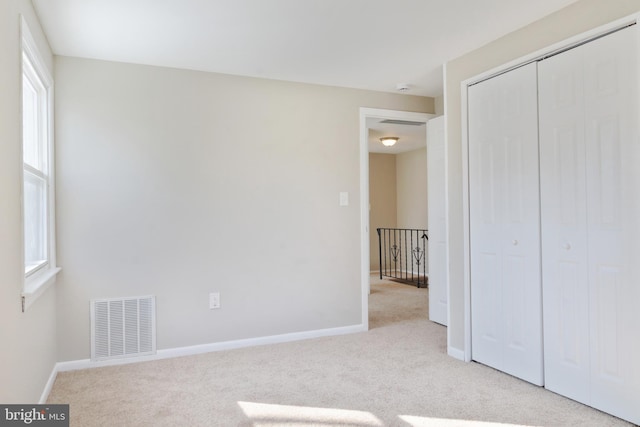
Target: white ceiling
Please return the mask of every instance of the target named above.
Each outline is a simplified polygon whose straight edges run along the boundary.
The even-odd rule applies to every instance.
[[[567,5],[576,0],[32,0],[52,48],[55,54],[189,69],[309,83],[394,92],[398,83],[409,83],[413,95],[438,96],[442,94],[442,64]]]

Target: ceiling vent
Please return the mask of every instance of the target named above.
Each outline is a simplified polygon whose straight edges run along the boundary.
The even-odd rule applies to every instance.
[[[378,123],[389,124],[401,125],[416,126],[421,126],[425,124],[424,122],[407,121],[403,120],[386,119],[381,121]]]

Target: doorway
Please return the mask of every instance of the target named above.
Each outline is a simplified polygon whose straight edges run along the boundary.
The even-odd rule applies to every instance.
[[[362,107],[360,111],[360,182],[361,244],[361,284],[362,306],[362,323],[368,330],[369,326],[369,304],[368,300],[371,288],[370,283],[371,250],[370,207],[369,185],[370,169],[369,159],[370,147],[370,129],[373,123],[379,123],[385,121],[389,124],[407,122],[426,124],[427,121],[435,116],[434,114],[420,113],[392,110],[375,109]],[[426,147],[426,130],[424,130],[424,138],[421,146]]]

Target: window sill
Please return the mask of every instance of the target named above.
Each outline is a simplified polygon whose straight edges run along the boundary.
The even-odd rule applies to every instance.
[[[56,267],[44,270],[27,279],[25,283],[24,289],[21,295],[22,299],[22,311],[25,312],[49,287],[55,283],[57,274],[61,271],[61,268]]]

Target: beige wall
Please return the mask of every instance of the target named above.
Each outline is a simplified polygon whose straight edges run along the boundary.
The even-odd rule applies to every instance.
[[[370,270],[373,271],[379,270],[380,266],[379,257],[379,246],[376,228],[395,228],[397,225],[397,194],[396,171],[396,156],[392,154],[369,153],[369,188],[370,210]]]
[[[359,107],[431,112],[433,99],[428,98],[310,85],[129,64],[56,57],[58,150],[59,262],[64,269],[59,294],[60,361],[89,358],[89,299],[152,294],[157,296],[157,342],[160,349],[361,324],[359,173]],[[208,293],[221,292],[221,309],[208,309]],[[339,207],[339,192],[350,192],[350,206]]]
[[[22,258],[21,192],[22,171],[21,162],[21,123],[20,108],[21,102],[20,41],[19,14],[24,16],[48,67],[52,70],[53,59],[47,42],[41,30],[29,0],[3,0],[0,4],[0,50],[2,57],[0,64],[0,361],[0,403],[37,403],[56,361],[56,289],[50,287],[25,313],[21,312],[21,294],[24,269]]]
[[[460,351],[464,350],[464,338],[463,237],[461,130],[461,82],[483,72],[573,36],[636,12],[640,11],[640,0],[581,0],[549,16],[452,61],[446,64],[446,72],[445,102],[447,121],[448,188],[449,207],[449,258],[450,296],[449,345],[452,349]]]
[[[397,228],[408,228],[427,229],[427,194],[426,147],[420,149],[398,154],[396,158],[397,184]]]

